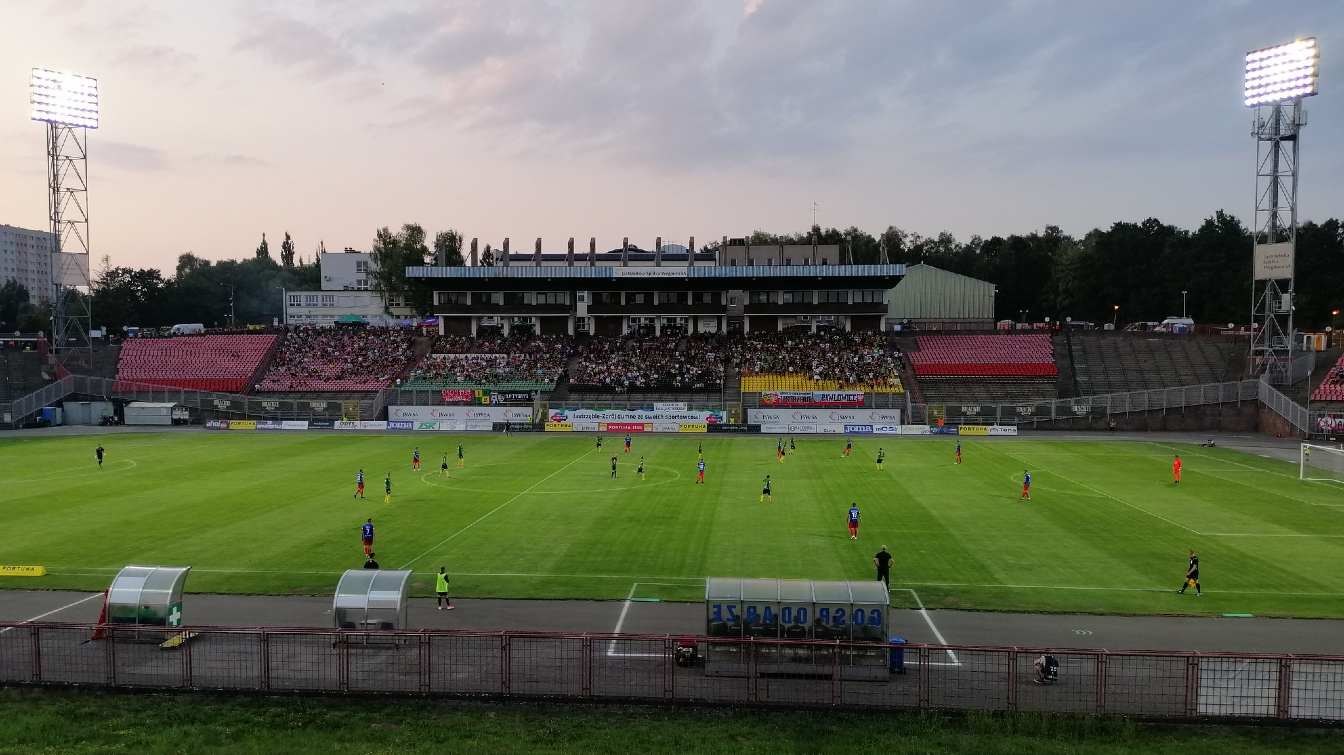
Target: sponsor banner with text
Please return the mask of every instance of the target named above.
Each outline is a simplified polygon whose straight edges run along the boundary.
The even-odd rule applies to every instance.
[[[441,391],[441,399],[448,404],[469,404],[475,402],[476,398],[476,392],[470,389],[445,389]]]
[[[653,402],[653,411],[662,411],[683,412],[688,411],[688,406],[686,402]]]
[[[704,423],[681,423],[679,426],[677,431],[681,433],[706,433],[708,430],[708,425]]]
[[[217,430],[227,430],[229,426],[229,420],[207,420],[204,426],[208,429]]]
[[[335,424],[335,420],[325,419],[310,419],[307,426],[311,429],[333,429]]]
[[[901,425],[893,425],[881,424],[873,426],[873,433],[877,434],[896,435],[901,433]]]
[[[546,432],[571,432],[575,429],[573,423],[567,422],[546,422],[544,428]]]
[[[900,425],[900,435],[930,435],[933,429],[927,425]]]
[[[229,426],[229,430],[257,430],[257,422],[254,420],[230,420],[228,424]]]
[[[495,427],[495,422],[484,420],[469,420],[465,422],[465,431],[477,432],[486,431],[493,431]]]
[[[263,420],[256,421],[256,429],[261,430],[283,430],[283,425],[282,421]]]
[[[483,406],[409,406],[395,405],[388,408],[388,418],[392,421],[409,421],[418,422],[441,421],[459,422],[474,421],[501,422],[532,422],[532,407]]]
[[[667,421],[659,421],[652,423],[653,432],[666,433],[675,433],[680,431],[680,423]]]
[[[768,407],[863,407],[865,393],[853,391],[777,391],[775,392],[762,392],[760,399],[760,405]]]
[[[873,434],[873,425],[855,425],[847,424],[843,426],[843,432],[847,434]]]
[[[989,427],[989,436],[1014,436],[1018,435],[1018,430],[1017,426],[1010,426],[997,425]]]
[[[533,400],[532,393],[525,391],[484,391],[480,403],[493,405],[516,404],[531,404]]]
[[[401,431],[414,429],[415,423],[411,421],[388,421],[386,424],[386,430],[394,430]]]
[[[725,412],[718,410],[688,410],[684,411],[658,410],[579,409],[552,408],[546,420],[552,422],[644,423],[660,422],[720,424],[726,421]]]
[[[368,431],[385,431],[387,428],[387,421],[358,421],[358,429]]]
[[[759,433],[763,430],[760,425],[752,424],[712,424],[707,426],[708,433]]]
[[[301,420],[295,420],[291,421],[282,421],[282,430],[305,430],[309,429],[309,422]]]
[[[824,423],[847,424],[886,424],[897,425],[901,424],[901,409],[795,409],[747,408],[748,418],[752,423],[767,424],[811,424]]]
[[[598,430],[604,432],[649,432],[653,431],[653,424],[651,423],[622,421],[624,422],[598,422]]]
[[[939,427],[929,427],[929,434],[954,435],[958,435],[958,427],[954,425],[947,425]]]
[[[958,434],[962,436],[989,436],[990,427],[986,425],[959,425]]]
[[[334,429],[339,430],[359,430],[359,422],[356,421],[340,420],[334,423]]]

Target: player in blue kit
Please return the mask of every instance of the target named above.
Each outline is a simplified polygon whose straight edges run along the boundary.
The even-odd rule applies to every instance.
[[[362,499],[366,496],[364,495],[365,485],[365,476],[363,470],[361,469],[357,472],[356,481],[357,487],[353,497]]]
[[[1032,477],[1029,471],[1024,470],[1023,482],[1020,500],[1031,501],[1030,490],[1032,482]]]
[[[860,518],[860,510],[855,501],[849,509],[847,515],[847,523],[850,536],[852,541],[857,540]]]
[[[632,436],[627,433],[624,438],[624,453],[630,453],[632,445]]]
[[[361,540],[366,557],[371,557],[374,539],[374,526],[370,517],[361,527]]]
[[[703,484],[704,482],[705,469],[706,465],[702,456],[697,463],[697,475],[696,484]]]
[[[418,447],[413,449],[412,466],[413,471],[417,471],[421,469],[421,459]]]

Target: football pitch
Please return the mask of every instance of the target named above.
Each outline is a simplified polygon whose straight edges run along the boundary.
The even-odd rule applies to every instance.
[[[608,435],[598,450],[591,435],[548,434],[481,435],[174,432],[0,439],[0,464],[6,483],[0,564],[45,564],[45,578],[0,578],[0,587],[102,590],[123,564],[192,565],[189,592],[330,595],[342,570],[363,565],[359,526],[370,517],[376,526],[375,552],[382,568],[414,569],[413,593],[428,596],[438,567],[448,567],[454,596],[698,600],[706,576],[873,579],[873,553],[884,544],[893,554],[892,605],[1001,610],[1162,614],[1244,614],[1344,618],[1344,485],[1298,482],[1296,466],[1228,450],[1150,442],[962,438],[965,463],[953,464],[954,438],[856,438],[852,457],[842,458],[843,438],[800,437],[783,464],[776,461],[774,436],[636,436],[632,453],[624,454],[620,436]],[[1204,596],[1177,595],[1191,547],[1200,554]],[[863,511],[859,541],[851,541],[844,521],[851,501]],[[1185,462],[1183,482],[1172,485],[1169,462],[1177,451]],[[695,484],[697,448],[702,443],[707,469],[705,485]],[[1024,469],[1033,475],[1032,501],[1018,501]],[[367,473],[367,499],[353,498],[355,474]],[[760,501],[761,482],[768,473],[774,482],[772,500]],[[100,443],[108,450],[104,469],[96,468],[93,450]],[[411,470],[411,449],[419,444],[424,469]],[[383,478],[391,473],[393,502],[383,501]],[[880,445],[888,452],[881,471],[873,461]],[[464,445],[465,466],[457,468],[457,443]],[[442,455],[449,455],[449,476],[439,472]],[[648,479],[635,474],[642,456]]]

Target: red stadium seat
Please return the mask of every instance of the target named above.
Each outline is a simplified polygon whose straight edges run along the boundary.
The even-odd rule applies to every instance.
[[[1045,334],[1020,335],[922,336],[917,338],[918,350],[907,354],[917,376],[1016,377],[1052,377],[1058,374],[1050,336]]]
[[[119,383],[155,384],[186,389],[236,393],[246,390],[248,381],[257,371],[277,340],[276,335],[207,335],[173,338],[129,338],[123,345],[119,356],[117,376]]]

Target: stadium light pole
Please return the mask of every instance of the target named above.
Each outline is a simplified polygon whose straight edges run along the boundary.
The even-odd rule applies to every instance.
[[[100,126],[100,105],[98,83],[95,78],[43,68],[32,68],[30,82],[30,120],[47,125],[46,140],[49,220],[52,237],[48,295],[52,308],[53,355],[61,362],[82,352],[89,368],[93,366],[91,327],[92,288],[89,270],[90,245],[88,203],[87,132]]]
[[[1181,290],[1182,298],[1182,319],[1188,319],[1187,308],[1187,298],[1188,290]]]
[[[1254,218],[1252,225],[1253,245],[1251,339],[1248,365],[1272,383],[1281,384],[1289,382],[1294,348],[1295,247],[1297,220],[1300,132],[1306,121],[1302,99],[1318,93],[1319,47],[1314,36],[1246,53],[1243,105],[1254,110],[1251,132],[1257,143]]]
[[[1118,318],[1119,304],[1113,306],[1113,319],[1112,328],[1114,332],[1118,327]]]

